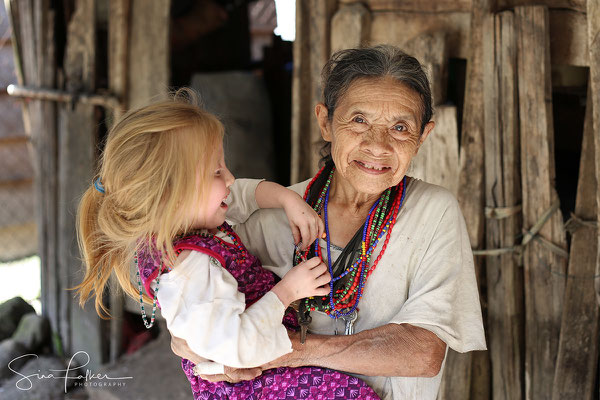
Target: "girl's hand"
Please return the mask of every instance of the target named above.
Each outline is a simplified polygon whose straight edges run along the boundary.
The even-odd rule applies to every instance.
[[[274,286],[272,290],[279,298],[286,308],[294,301],[302,298],[314,296],[324,296],[329,294],[330,289],[328,284],[332,279],[325,265],[318,257],[314,257],[299,264],[293,268]]]
[[[303,200],[301,196],[290,190],[286,190],[289,192],[282,201],[284,210],[288,218],[295,245],[302,244],[298,247],[303,251],[318,238],[322,237],[325,231],[324,223],[317,213]]]

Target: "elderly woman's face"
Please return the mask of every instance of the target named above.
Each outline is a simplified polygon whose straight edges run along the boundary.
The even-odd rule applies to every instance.
[[[391,78],[364,78],[355,81],[339,101],[331,122],[327,121],[327,111],[324,105],[318,105],[316,111],[323,138],[331,143],[331,154],[338,173],[359,192],[377,194],[399,183],[404,176],[412,159],[433,127],[433,121],[427,124],[423,133],[420,132],[422,103],[418,93],[407,86]]]

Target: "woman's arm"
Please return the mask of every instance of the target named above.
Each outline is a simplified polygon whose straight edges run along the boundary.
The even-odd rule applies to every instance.
[[[292,367],[311,365],[370,376],[434,377],[438,374],[445,356],[446,344],[430,331],[422,328],[407,324],[395,324],[391,323],[380,327],[363,331],[353,335],[308,335],[305,344],[299,344],[299,334],[294,333],[289,336],[292,341],[293,351],[265,365],[263,369],[287,366]]]
[[[433,377],[439,373],[446,351],[446,344],[430,331],[408,324],[386,324],[386,325],[348,336],[308,335],[305,344],[300,344],[298,333],[289,334],[293,347],[293,352],[283,356],[263,366],[264,369],[288,366],[295,367],[310,365],[324,367],[337,370],[371,376]],[[225,367],[226,375],[202,375],[202,378],[215,382],[226,380],[235,382],[247,379],[258,372],[254,370],[237,369]],[[193,360],[197,357],[182,339],[172,336],[171,345],[173,352],[182,357]]]

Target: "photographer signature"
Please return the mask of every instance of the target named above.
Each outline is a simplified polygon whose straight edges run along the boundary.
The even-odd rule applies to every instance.
[[[25,375],[13,369],[11,365],[16,361],[24,358],[31,357],[40,358],[35,354],[26,354],[18,357],[12,360],[8,363],[9,370],[22,377],[16,383],[16,387],[20,390],[26,391],[30,390],[33,386],[32,378],[37,380],[56,379],[64,379],[64,390],[66,394],[69,380],[79,380],[83,379],[87,382],[91,380],[112,380],[133,379],[133,377],[111,377],[107,374],[99,373],[95,374],[87,368],[84,375],[75,375],[69,376],[69,373],[84,367],[90,363],[90,357],[88,353],[84,351],[78,351],[70,359],[66,369],[49,369],[47,374],[42,374],[38,369],[38,373],[29,375]],[[83,353],[87,358],[86,362],[83,365],[76,367],[73,364],[75,357]],[[60,374],[64,372],[64,376]]]

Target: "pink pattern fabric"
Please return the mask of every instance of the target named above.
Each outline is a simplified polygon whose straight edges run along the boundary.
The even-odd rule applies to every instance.
[[[281,399],[333,400],[352,399],[379,400],[379,396],[363,381],[358,378],[333,370],[316,367],[280,368],[264,371],[262,375],[252,380],[233,384],[225,382],[212,383],[193,375],[194,364],[190,360],[182,359],[182,367],[191,384],[194,400],[216,400],[227,399],[236,400]],[[226,270],[232,274],[238,283],[238,290],[245,295],[247,307],[254,303],[272,288],[278,278],[271,272],[263,268],[259,260],[248,252],[243,246],[239,249],[215,236],[192,235],[174,241],[175,251],[186,249],[200,251],[217,259]],[[158,254],[148,246],[138,251],[138,266],[142,280],[149,294],[153,296],[150,286],[151,281],[155,279],[161,267]],[[289,329],[296,330],[298,325],[295,313],[291,310],[284,315],[283,323]],[[222,227],[241,244],[235,232],[225,223]]]

